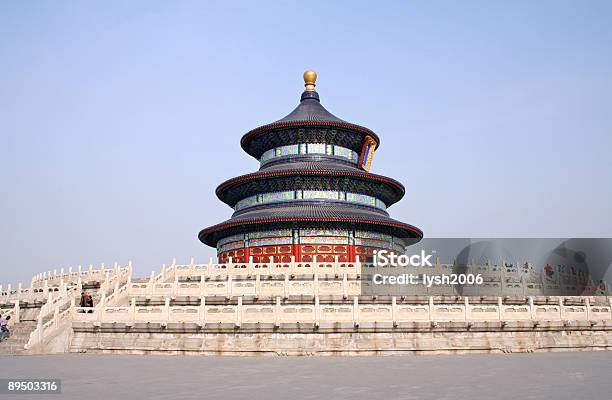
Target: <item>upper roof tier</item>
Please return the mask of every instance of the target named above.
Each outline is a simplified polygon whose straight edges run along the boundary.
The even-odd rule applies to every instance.
[[[373,137],[377,148],[380,142],[378,136],[368,128],[347,122],[335,116],[323,107],[320,102],[319,95],[315,90],[316,73],[312,71],[304,72],[305,90],[301,96],[300,102],[294,110],[283,118],[277,121],[254,129],[245,134],[241,140],[241,146],[245,152],[258,159],[266,151],[273,148],[286,145],[302,143],[325,143],[339,145],[359,152],[366,136]]]

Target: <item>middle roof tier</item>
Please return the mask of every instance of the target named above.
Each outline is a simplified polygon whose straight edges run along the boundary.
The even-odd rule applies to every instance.
[[[238,201],[256,194],[295,190],[327,190],[366,194],[381,199],[388,207],[401,199],[405,193],[405,187],[396,180],[364,171],[353,166],[334,162],[318,161],[295,161],[269,166],[259,171],[227,180],[217,187],[216,192],[218,198],[233,208]]]

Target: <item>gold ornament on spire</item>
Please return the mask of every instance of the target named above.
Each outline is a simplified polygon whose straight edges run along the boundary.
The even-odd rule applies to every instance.
[[[303,76],[305,84],[305,91],[312,92],[314,92],[316,84],[315,83],[317,78],[317,74],[316,72],[311,70],[308,70],[304,72]]]

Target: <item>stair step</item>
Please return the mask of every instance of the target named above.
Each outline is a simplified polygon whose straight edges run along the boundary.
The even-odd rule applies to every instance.
[[[29,334],[27,335],[12,335],[8,338],[6,338],[1,342],[5,342],[9,340],[21,340],[25,338],[26,340],[29,336]]]
[[[24,349],[24,348],[27,343],[28,342],[21,342],[17,343],[11,343],[4,345],[0,346],[0,353],[1,353],[6,349],[10,349],[8,350],[15,349]]]
[[[16,341],[28,341],[30,336],[30,334],[26,334],[28,335],[14,335],[16,336],[11,335],[8,339],[5,339],[5,341],[9,340]]]
[[[21,336],[12,336],[9,338],[4,340],[3,342],[8,341],[17,341],[21,342],[23,341],[27,342],[29,339],[30,335],[25,335]]]
[[[9,326],[9,329],[16,330],[23,330],[34,329],[36,328],[36,324],[27,324],[27,325],[19,323],[20,324],[12,325],[14,326]]]
[[[11,335],[18,334],[28,334],[34,330],[36,329],[34,328],[24,328],[14,327],[13,329],[9,328]]]
[[[25,351],[25,349],[21,348],[13,348],[11,349],[0,349],[0,354],[5,355],[14,355],[23,354]]]
[[[23,346],[28,342],[21,343],[23,342],[15,342],[7,341],[3,341],[0,345],[0,350],[15,348],[23,348]]]

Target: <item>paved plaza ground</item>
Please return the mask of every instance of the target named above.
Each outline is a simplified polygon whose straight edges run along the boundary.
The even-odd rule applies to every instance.
[[[553,399],[612,399],[612,352],[568,352],[559,353],[429,356],[284,358],[280,357],[222,357],[75,355],[0,357],[0,378],[62,378],[62,395],[0,395],[0,399],[129,399],[363,399]]]

